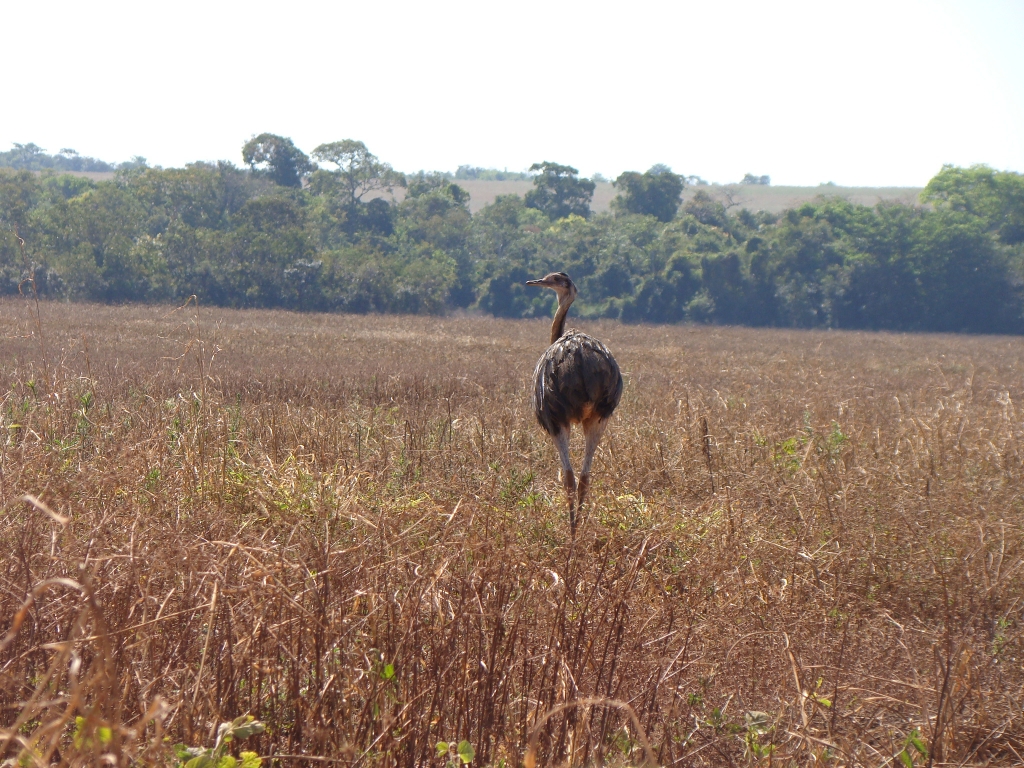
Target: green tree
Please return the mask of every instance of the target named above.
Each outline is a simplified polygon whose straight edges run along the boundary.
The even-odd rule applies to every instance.
[[[315,167],[304,153],[295,146],[291,139],[268,133],[264,133],[250,139],[242,148],[243,161],[254,171],[265,173],[276,184],[281,186],[299,188],[304,178],[314,171]]]
[[[354,206],[361,202],[366,195],[372,192],[382,192],[393,193],[395,187],[406,187],[406,180],[404,175],[396,171],[387,163],[381,161],[369,151],[362,141],[347,139],[317,146],[311,154],[318,162],[334,164],[336,170],[329,172],[318,172],[312,186],[315,192],[323,193],[339,189],[344,205]]]
[[[182,168],[160,169],[148,169],[131,179],[132,195],[145,205],[151,214],[147,223],[147,230],[154,234],[163,231],[172,220],[181,220],[191,227],[215,228],[221,224],[225,211],[225,192],[223,178],[212,166],[196,163]]]
[[[38,203],[40,188],[39,180],[32,172],[23,170],[16,172],[4,171],[0,173],[0,225],[13,230],[16,226],[22,233],[27,233],[30,214]]]
[[[407,198],[414,198],[434,192],[440,192],[457,204],[464,206],[468,205],[470,198],[469,193],[462,187],[450,181],[448,177],[440,173],[427,174],[422,171],[407,181]]]
[[[663,271],[659,274],[649,276],[642,281],[632,299],[623,305],[621,319],[627,322],[644,322],[673,323],[683,321],[686,316],[686,307],[700,287],[700,281],[696,275],[693,261],[688,255],[680,253],[670,258]]]
[[[982,333],[1021,331],[1021,291],[1008,266],[1005,251],[981,219],[961,211],[940,210],[922,218],[916,235],[915,258],[926,310],[922,327],[929,330]]]
[[[28,244],[34,241],[31,219],[40,197],[40,184],[34,173],[24,170],[16,172],[4,170],[0,172],[0,294],[17,293],[23,280],[30,276],[25,267],[19,237]],[[33,269],[38,280],[40,270],[38,264],[32,264]]]
[[[550,312],[551,301],[544,303],[536,301],[533,295],[536,291],[530,292],[525,286],[525,281],[533,278],[535,271],[523,266],[506,264],[488,271],[480,288],[479,309],[498,317],[528,317],[543,316]]]
[[[859,208],[846,201],[831,199],[817,206],[809,203],[796,210],[789,210],[777,226],[771,248],[771,262],[766,268],[776,296],[776,320],[778,324],[795,327],[834,327],[838,326],[839,310],[848,275],[848,258],[854,250],[846,231],[850,218]]]
[[[533,164],[529,170],[538,174],[534,177],[534,189],[526,193],[525,206],[542,211],[553,221],[573,215],[589,218],[590,214],[590,205],[596,185],[592,180],[578,178],[578,169],[569,166],[545,161]]]
[[[654,216],[662,222],[672,221],[678,211],[684,186],[684,177],[672,172],[670,168],[659,163],[642,174],[635,172],[624,172],[615,180],[614,185],[619,191],[619,195],[611,203],[617,211]]]
[[[506,263],[526,264],[530,261],[536,249],[536,236],[549,222],[543,212],[526,207],[524,200],[516,194],[498,195],[493,203],[483,208],[472,217],[472,228],[473,246],[481,262],[485,264]],[[530,291],[530,295],[542,295],[549,292]]]
[[[306,309],[321,308],[309,298],[315,292],[309,283],[317,280],[322,265],[318,263],[304,226],[303,211],[297,203],[287,197],[268,196],[249,201],[234,218],[232,231],[222,238],[216,276],[223,292],[221,300],[233,306],[252,307],[268,307],[281,306]]]
[[[39,170],[48,166],[46,161],[50,159],[43,149],[34,143],[30,142],[26,144],[14,143],[12,150],[0,154],[0,165],[21,170]]]
[[[922,328],[927,321],[927,302],[921,281],[921,266],[918,261],[921,251],[917,244],[922,218],[930,213],[923,209],[896,203],[881,203],[873,209],[857,208],[843,227],[852,237],[853,251],[847,259],[848,284],[839,306],[839,326],[849,328],[914,330]]]
[[[469,248],[470,214],[467,207],[468,193],[439,174],[428,176],[421,174],[409,182],[407,197],[397,208],[395,231],[399,252],[404,261],[400,281],[405,284],[415,272],[412,265],[419,262],[423,277],[405,300],[403,304],[421,307],[420,311],[438,312],[445,306],[466,307],[475,300],[475,273],[472,255]]]
[[[321,283],[326,308],[336,311],[358,313],[394,311],[394,295],[395,268],[380,251],[374,249],[366,242],[322,253],[325,263]]]
[[[96,184],[89,179],[68,174],[52,175],[47,174],[41,178],[41,185],[51,204],[70,199],[95,188]]]
[[[747,282],[740,257],[734,252],[705,256],[701,259],[702,281],[704,288],[714,305],[713,317],[716,321],[726,324],[742,324],[746,319],[746,304]]]
[[[702,224],[719,228],[725,228],[728,223],[727,210],[724,205],[716,200],[709,194],[703,190],[698,190],[694,195],[683,207],[684,213],[693,217]]]
[[[153,232],[146,226],[153,218],[160,219],[160,211],[152,209],[137,193],[133,178],[120,178],[114,182],[101,183],[86,193],[55,204],[37,212],[41,228],[40,239],[50,253],[55,267],[60,271],[69,297],[115,302],[144,299],[149,296],[145,272],[147,264],[154,264],[153,249],[141,249],[132,255],[133,246],[141,237],[159,234],[159,225],[154,223]]]
[[[938,208],[964,212],[985,219],[988,229],[997,233],[1001,241],[1006,244],[1024,243],[1024,174],[1006,171],[1000,172],[984,165],[976,165],[966,169],[946,164],[939,173],[931,179],[921,195],[922,201],[933,204]]]

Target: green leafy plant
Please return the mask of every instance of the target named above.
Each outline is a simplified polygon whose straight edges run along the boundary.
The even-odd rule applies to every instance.
[[[464,765],[469,765],[473,760],[475,756],[475,752],[471,743],[466,740],[462,740],[457,743],[451,742],[439,741],[436,746],[438,758],[447,758],[446,768],[460,768]]]
[[[802,447],[803,442],[801,437],[791,437],[778,443],[772,457],[775,464],[791,472],[797,472],[801,465],[801,460],[799,452]]]
[[[769,736],[768,743],[764,742],[764,737],[769,735],[774,728],[768,713],[760,711],[747,711],[744,716],[745,731],[743,735],[743,739],[747,756],[759,761],[770,757],[776,748]]]
[[[244,739],[252,735],[262,733],[266,727],[251,715],[244,715],[230,722],[221,723],[218,729],[216,741],[213,748],[187,747],[183,744],[176,744],[174,748],[181,768],[259,768],[262,764],[262,760],[257,753],[242,751],[239,759],[225,753],[233,741]]]
[[[819,692],[824,684],[824,678],[820,677],[816,681],[814,690],[810,697],[817,704],[827,709],[831,708],[832,704],[831,700],[823,695],[819,695]]]
[[[84,716],[75,716],[75,729],[72,737],[75,748],[79,750],[91,750],[95,748],[97,740],[100,746],[105,747],[113,740],[113,730],[108,726],[101,725],[90,729]]]
[[[928,751],[926,746],[920,736],[920,733],[916,728],[908,734],[902,750],[897,756],[904,767],[909,768],[913,768],[915,759],[915,755],[919,755],[923,759],[927,759]]]
[[[1006,616],[999,618],[996,623],[996,632],[991,645],[991,654],[996,657],[1002,653],[1009,638],[1007,631],[1013,624]]]

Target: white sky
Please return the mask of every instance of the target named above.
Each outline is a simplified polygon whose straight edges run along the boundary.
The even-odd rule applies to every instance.
[[[1024,0],[883,0],[791,2],[740,1],[512,2],[305,1],[37,2],[2,3],[0,150],[33,141],[52,153],[65,146],[111,162],[142,154],[153,164],[176,167],[197,159],[240,161],[240,148],[247,138],[264,130],[289,136],[306,152],[323,142],[355,137],[399,170],[454,170],[460,164],[523,170],[534,161],[550,160],[611,177],[660,162],[711,181],[734,182],[747,172],[771,175],[774,184],[923,185],[944,163],[981,164],[1024,172]]]

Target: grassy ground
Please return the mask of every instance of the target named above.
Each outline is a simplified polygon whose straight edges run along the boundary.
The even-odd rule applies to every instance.
[[[476,318],[366,317],[43,303],[38,325],[26,301],[0,301],[0,757],[25,765],[96,764],[101,752],[154,765],[171,761],[169,742],[212,746],[218,723],[249,713],[268,726],[240,746],[297,767],[321,756],[349,765],[443,765],[435,744],[467,740],[475,749],[474,765],[519,765],[532,733],[540,765],[641,761],[645,739],[659,765],[1008,765],[1022,755],[1024,556],[1020,401],[1024,395],[1024,343],[1022,339],[585,324],[611,347],[626,374],[626,393],[596,461],[592,501],[576,542],[571,542],[552,449],[527,412],[527,381],[547,338],[547,323]]]

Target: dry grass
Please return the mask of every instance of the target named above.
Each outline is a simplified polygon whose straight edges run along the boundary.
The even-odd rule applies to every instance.
[[[777,214],[823,197],[845,199],[852,203],[872,207],[882,201],[893,201],[912,206],[918,205],[921,188],[903,187],[848,187],[825,185],[814,187],[746,185],[736,184],[689,186],[684,190],[683,199],[688,200],[699,190],[703,190],[713,198],[730,207],[731,212],[744,208],[754,211],[762,210]]]
[[[856,204],[872,206],[883,200],[900,202],[907,205],[917,205],[921,188],[901,187],[846,187],[825,185],[813,187],[744,185],[737,184],[716,184],[697,186],[688,185],[681,196],[684,202],[692,198],[697,191],[701,190],[730,208],[734,212],[740,208],[747,208],[753,211],[763,210],[778,214],[824,196],[842,198]],[[535,186],[532,181],[456,180],[470,195],[469,209],[474,213],[494,202],[497,196],[512,194],[522,197]],[[611,183],[599,182],[596,186],[590,208],[598,214],[611,210],[611,203],[618,193]],[[404,190],[398,189],[395,196],[398,201],[404,199]]]
[[[218,723],[249,712],[267,724],[266,732],[247,741],[263,755],[321,756],[349,765],[438,765],[436,742],[470,740],[479,765],[520,765],[534,725],[539,765],[639,761],[645,736],[660,765],[1003,765],[1019,762],[1022,751],[1022,426],[1015,409],[1024,394],[1024,341],[1017,338],[879,335],[586,324],[609,343],[627,375],[627,392],[597,461],[589,515],[571,547],[553,453],[526,410],[526,380],[546,341],[546,323],[475,318],[350,317],[219,310],[136,308],[43,304],[40,340],[27,302],[5,301],[0,309],[0,757],[28,765],[117,763],[171,761],[165,739],[210,745]],[[281,765],[311,765],[307,757],[279,757]]]
[[[700,186],[687,185],[683,194],[684,202],[693,197],[697,190],[702,190],[724,204],[754,211],[763,210],[777,214],[814,200],[820,196],[839,197],[861,205],[873,206],[880,201],[897,201],[907,205],[917,205],[922,188],[908,187],[848,187],[823,185],[814,187],[745,185],[737,184],[715,184]],[[512,194],[522,197],[535,186],[532,181],[456,180],[470,195],[469,208],[473,214],[493,203],[498,196]],[[603,213],[611,210],[611,203],[618,193],[610,182],[598,182],[590,206],[595,213]],[[88,178],[96,182],[110,181],[117,175],[113,172],[66,172],[72,175]],[[398,187],[393,196],[398,202],[404,199],[404,190]],[[392,198],[386,193],[371,193],[366,199],[377,197]]]

